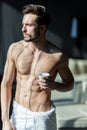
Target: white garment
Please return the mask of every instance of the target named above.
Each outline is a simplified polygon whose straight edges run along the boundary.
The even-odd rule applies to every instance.
[[[56,121],[55,107],[53,105],[50,110],[46,112],[33,112],[30,110],[22,106],[15,101],[13,101],[13,108],[11,117],[11,121],[15,127],[16,129],[17,130],[57,130]]]

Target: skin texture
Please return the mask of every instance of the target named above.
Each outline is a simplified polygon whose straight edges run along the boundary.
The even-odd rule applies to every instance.
[[[53,44],[46,40],[45,36],[46,26],[44,25],[38,26],[36,22],[37,16],[33,14],[25,14],[23,18],[22,25],[23,23],[22,33],[23,31],[24,40],[11,44],[8,50],[8,52],[2,81],[1,86],[1,99],[3,128],[3,130],[14,130],[13,126],[12,125],[9,120],[9,111],[11,99],[12,94],[11,93],[14,76],[16,73],[16,81],[17,81],[16,85],[15,100],[21,105],[35,112],[47,111],[50,109],[51,103],[51,90],[55,90],[63,92],[71,90],[73,87],[74,80],[71,72],[68,67],[68,56]],[[46,72],[50,74],[50,77],[41,79],[39,81],[38,74],[42,72]],[[59,83],[54,81],[57,74],[58,72],[62,79],[62,83]]]

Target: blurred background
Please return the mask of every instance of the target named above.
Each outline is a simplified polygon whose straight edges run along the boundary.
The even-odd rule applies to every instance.
[[[22,34],[21,30],[22,26],[21,24],[22,20],[22,6],[31,3],[40,4],[46,6],[48,9],[52,19],[52,23],[50,25],[46,35],[48,40],[52,42],[56,45],[62,49],[68,54],[69,58],[69,66],[74,76],[75,80],[74,89],[72,92],[66,93],[59,93],[53,92],[53,94],[52,99],[58,108],[58,110],[61,110],[61,107],[65,107],[69,108],[69,110],[73,107],[69,105],[72,103],[76,110],[79,110],[77,104],[81,105],[80,108],[85,109],[87,101],[86,95],[87,81],[87,14],[86,1],[84,0],[80,0],[79,2],[76,0],[0,0],[0,81],[1,81],[3,73],[6,56],[8,48],[11,43],[16,42],[22,39]],[[64,130],[70,127],[71,126],[70,130],[71,129],[76,128],[82,129],[80,127],[83,129],[87,127],[87,123],[80,124],[83,120],[83,123],[85,119],[78,121],[76,125],[73,122],[72,124],[71,116],[67,119],[65,119],[65,121],[71,120],[71,122],[68,123],[71,125],[64,125],[65,122],[61,124],[60,129],[64,129]],[[72,111],[70,111],[71,115],[75,115],[73,113],[74,107]],[[61,111],[58,111],[60,115],[62,114]],[[63,112],[67,113],[67,110]],[[64,108],[62,111],[67,109]],[[77,114],[77,111],[74,111],[74,113],[76,112]],[[80,112],[78,111],[78,116]],[[76,118],[75,116],[75,120],[76,122]],[[55,80],[58,80],[58,76],[57,79]],[[84,106],[82,105],[85,104]],[[62,120],[63,120],[63,119],[59,119]]]

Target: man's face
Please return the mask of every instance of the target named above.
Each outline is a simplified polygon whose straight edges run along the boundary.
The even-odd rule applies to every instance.
[[[23,25],[22,30],[24,38],[25,41],[28,42],[33,41],[38,39],[40,35],[40,33],[38,25],[36,21],[37,19],[37,15],[31,14],[26,14],[26,16],[25,14],[23,18],[22,25]]]

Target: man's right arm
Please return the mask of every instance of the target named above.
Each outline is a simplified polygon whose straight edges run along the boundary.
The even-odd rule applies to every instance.
[[[14,62],[12,58],[12,52],[13,48],[12,50],[13,47],[11,46],[8,51],[7,58],[4,70],[4,72],[1,84],[1,106],[2,118],[3,126],[3,130],[5,130],[6,128],[7,126],[7,129],[8,130],[10,130],[9,126],[10,125],[6,126],[6,124],[10,124],[9,121],[9,113],[10,107],[11,97],[12,83],[14,78],[15,68]]]

